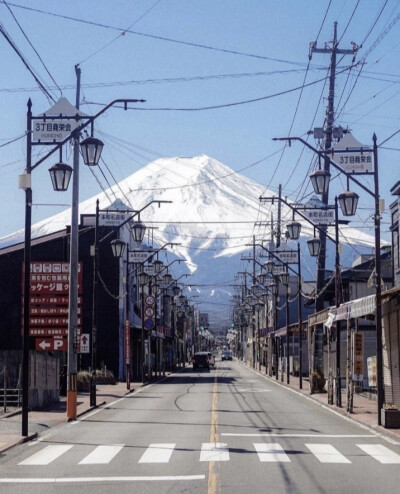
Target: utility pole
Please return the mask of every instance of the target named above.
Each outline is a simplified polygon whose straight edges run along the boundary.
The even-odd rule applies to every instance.
[[[353,62],[359,46],[352,42],[353,49],[339,49],[337,38],[337,22],[334,22],[334,28],[333,39],[331,43],[325,43],[325,48],[317,48],[317,42],[310,43],[309,59],[311,60],[313,53],[331,54],[328,101],[324,125],[324,151],[331,149],[332,143],[335,114],[334,102],[335,94],[336,65],[337,55],[353,55]],[[316,313],[324,308],[324,299],[317,296],[324,286],[326,257],[326,226],[321,225],[320,234],[321,246],[317,264],[317,285],[316,290],[317,294],[316,303]],[[324,160],[324,170],[330,173],[330,159],[326,153]],[[328,206],[329,198],[329,186],[327,192],[320,197],[324,203]]]
[[[353,62],[358,49],[358,44],[352,43],[352,49],[339,49],[337,37],[337,22],[334,22],[334,28],[333,39],[331,43],[325,43],[325,48],[317,48],[317,42],[310,43],[309,59],[311,60],[313,53],[330,54],[331,59],[330,64],[330,71],[328,100],[323,130],[323,135],[324,141],[323,146],[325,151],[332,149],[333,134],[334,130],[335,112],[334,104],[335,100],[335,86],[337,55],[353,55]],[[320,241],[320,250],[317,261],[316,299],[315,304],[315,311],[318,312],[324,309],[324,297],[320,295],[324,285],[325,277],[326,255],[326,244],[327,226],[322,224],[319,231]],[[322,350],[323,341],[320,328],[316,327],[314,333],[314,368],[322,364]],[[330,174],[330,159],[327,153],[325,154],[323,166],[324,171]],[[329,186],[326,193],[322,194],[322,202],[328,205],[329,201]],[[317,358],[319,352],[321,357]]]
[[[79,135],[77,132],[74,137],[73,164],[73,184],[71,214],[70,253],[70,275],[69,298],[68,321],[68,342],[67,365],[67,416],[68,420],[76,420],[77,416],[77,344],[78,322],[78,292],[79,236],[79,153]],[[75,68],[77,80],[76,95],[76,108],[79,112],[81,79],[81,70],[78,65]]]

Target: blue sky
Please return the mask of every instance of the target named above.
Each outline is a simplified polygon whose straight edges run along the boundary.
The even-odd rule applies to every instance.
[[[386,208],[394,200],[388,191],[399,178],[400,121],[399,112],[399,86],[400,2],[393,0],[279,0],[109,0],[70,0],[66,1],[16,0],[12,2],[0,2],[0,16],[2,27],[55,101],[62,95],[75,102],[75,64],[82,69],[81,110],[93,115],[105,104],[117,98],[137,98],[147,100],[131,111],[113,109],[96,121],[96,133],[105,143],[103,172],[81,169],[81,201],[124,178],[158,157],[208,155],[275,191],[282,182],[285,195],[294,200],[309,198],[308,172],[315,166],[314,155],[297,143],[286,149],[271,138],[290,135],[305,137],[308,130],[323,125],[327,96],[328,55],[314,54],[309,65],[309,43],[316,40],[320,48],[332,39],[334,21],[338,22],[339,48],[350,49],[352,41],[362,45],[354,63],[361,62],[350,70],[352,56],[338,57],[338,76],[336,82],[336,124],[350,129],[359,141],[370,145],[374,131],[380,143],[392,136],[379,150],[381,195],[386,199]],[[27,100],[32,98],[34,115],[46,110],[54,103],[38,87],[33,77],[3,34],[1,38],[2,72],[0,92],[0,169],[1,205],[0,238],[24,226],[24,192],[18,189],[18,175],[24,171],[26,156],[25,132]],[[47,170],[52,165],[52,161],[42,164],[33,174],[33,222],[51,215],[70,203],[70,192],[56,194],[52,192]],[[371,197],[360,191],[360,215],[354,220],[354,226],[369,227],[373,204]],[[342,192],[346,182],[337,177],[332,184],[332,194]],[[389,214],[383,216],[383,236],[389,238]],[[71,150],[67,149],[63,160],[71,161]],[[34,159],[45,149],[36,147]]]

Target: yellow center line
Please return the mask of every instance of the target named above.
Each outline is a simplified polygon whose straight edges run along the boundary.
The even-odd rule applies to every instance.
[[[218,442],[219,438],[218,429],[218,395],[217,391],[218,383],[218,377],[217,375],[218,369],[216,366],[212,394],[211,420],[210,435],[210,443],[214,443]],[[208,487],[207,494],[217,494],[221,492],[219,478],[219,473],[218,462],[213,461],[209,462]]]

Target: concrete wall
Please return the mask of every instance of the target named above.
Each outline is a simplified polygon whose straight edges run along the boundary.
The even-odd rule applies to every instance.
[[[59,385],[60,363],[59,355],[52,354],[47,352],[40,352],[30,351],[29,386],[29,409],[40,409],[45,408],[52,403],[59,401]],[[22,351],[0,350],[0,374],[3,375],[2,372],[6,366],[8,373],[8,388],[16,389],[22,387]],[[0,388],[4,385],[0,380]]]

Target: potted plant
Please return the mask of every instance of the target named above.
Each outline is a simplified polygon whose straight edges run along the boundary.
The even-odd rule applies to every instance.
[[[396,404],[384,404],[381,415],[382,423],[383,427],[388,428],[400,428],[400,411]]]

